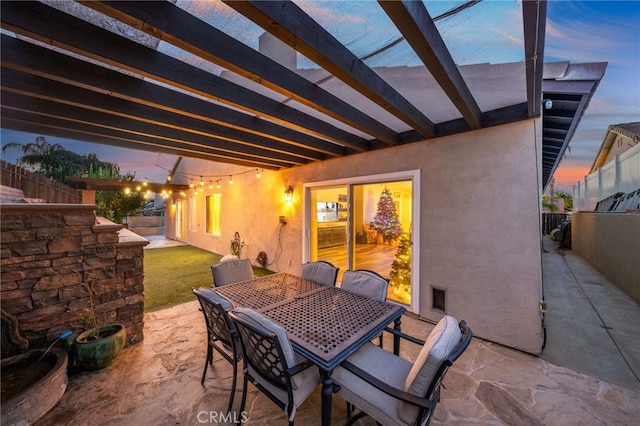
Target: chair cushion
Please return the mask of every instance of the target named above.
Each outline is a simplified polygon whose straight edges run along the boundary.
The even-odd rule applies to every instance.
[[[408,392],[417,396],[424,397],[428,388],[432,381],[440,365],[449,355],[459,343],[461,338],[461,333],[456,318],[449,316],[444,316],[433,329],[416,359],[410,371],[405,380],[404,389]],[[409,404],[400,401],[399,413],[401,418],[408,423],[413,421],[418,413],[418,408]]]
[[[217,264],[212,267],[214,282],[214,286],[220,286],[249,280],[254,278],[253,271],[250,261],[247,259],[231,259]]]
[[[339,394],[346,400],[357,406],[381,424],[390,425],[407,425],[399,417],[399,407],[397,399],[384,393],[339,365],[334,371],[332,375],[334,382],[340,385]],[[348,361],[391,386],[399,389],[403,389],[404,381],[412,366],[410,362],[378,347],[371,343],[367,343],[347,359]]]
[[[337,273],[336,268],[326,263],[322,262],[310,262],[302,265],[302,274],[303,278],[322,284],[327,285],[334,286],[336,278]]]
[[[349,270],[345,271],[341,285],[341,288],[376,300],[385,301],[387,297],[388,282],[382,277],[369,271],[364,271],[362,270],[356,271]]]
[[[321,383],[321,377],[318,368],[315,366],[311,366],[292,377],[292,385],[295,390],[293,393],[293,405],[294,405],[290,419],[292,421],[296,413],[296,408],[300,406],[316,388]],[[266,381],[260,381],[260,384],[268,390],[275,397],[285,404],[285,412],[287,409],[286,405],[288,401],[288,396],[287,392],[277,387]],[[248,370],[252,377],[259,377],[257,372],[250,366],[247,366]],[[300,357],[299,363],[305,359]],[[294,379],[297,384],[293,385]]]
[[[286,331],[283,327],[256,311],[248,308],[238,307],[233,310],[234,313],[240,316],[244,319],[251,321],[264,329],[274,333],[277,337],[281,346],[285,360],[290,369],[305,358],[298,358],[293,350]],[[297,389],[304,386],[304,376],[300,374],[292,377],[292,388]]]
[[[203,298],[207,300],[221,305],[225,311],[232,310],[234,307],[231,301],[226,298],[218,293],[209,288],[204,287],[200,287],[197,291]]]

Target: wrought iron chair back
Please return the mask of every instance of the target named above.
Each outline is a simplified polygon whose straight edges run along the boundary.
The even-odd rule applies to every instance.
[[[282,336],[268,329],[263,325],[271,321],[251,309],[240,308],[228,313],[238,332],[243,355],[244,388],[241,406],[243,412],[246,403],[247,385],[250,381],[263,393],[286,412],[290,425],[293,425],[296,408],[310,393],[319,383],[319,375],[316,370],[316,380],[309,380],[310,376],[305,370],[313,365],[307,359],[297,364],[291,362],[295,357],[288,341],[282,342]],[[262,324],[255,320],[255,316],[261,318]],[[289,345],[288,353],[283,344]],[[286,401],[281,397],[286,392]],[[253,318],[245,314],[252,312]],[[283,333],[286,339],[286,332],[282,329]],[[293,377],[301,373],[299,377]]]
[[[417,424],[421,424],[428,425],[435,410],[435,406],[440,400],[440,392],[443,381],[449,369],[468,347],[472,339],[472,330],[466,325],[466,321],[462,320],[459,324],[460,330],[462,335],[460,341],[447,358],[442,361],[436,372],[432,381],[429,386],[425,395],[425,399],[429,400],[433,404],[433,408],[428,410],[424,407],[421,408],[417,418]]]
[[[434,373],[424,393],[420,394],[415,394],[399,385],[393,386],[377,376],[377,372],[365,371],[372,357],[377,358],[382,354],[389,362],[385,365],[393,365],[389,358],[395,356],[381,349],[371,346],[366,349],[366,356],[359,357],[358,352],[341,364],[338,370],[334,371],[334,378],[340,383],[337,387],[339,393],[348,398],[347,413],[349,420],[348,424],[352,424],[360,418],[367,415],[366,410],[378,411],[376,421],[381,423],[406,424],[425,426],[429,424],[440,398],[440,391],[444,377],[449,369],[468,347],[472,339],[472,330],[461,320],[458,324],[460,331],[460,337],[453,349],[438,363]],[[355,376],[370,385],[368,392],[379,393],[378,397],[373,398],[374,405],[370,405],[369,395],[362,395],[363,389],[348,390]],[[419,345],[425,346],[426,342],[393,329],[387,327],[386,331]],[[351,417],[352,404],[364,409],[356,415]],[[386,409],[393,405],[392,400],[398,401],[401,405],[398,411]],[[411,412],[415,411],[415,415],[409,422],[407,418],[409,407],[413,407]],[[360,400],[356,403],[349,400],[354,396]],[[381,400],[387,400],[387,404],[380,404]],[[345,374],[339,369],[343,369],[350,373]],[[394,413],[399,414],[399,417],[394,417]],[[369,358],[368,362],[362,361]]]
[[[196,289],[192,287],[192,292],[197,298],[200,304],[204,316],[207,332],[207,353],[201,383],[204,384],[206,374],[208,366],[213,360],[213,350],[215,350],[225,358],[233,367],[232,387],[227,412],[231,412],[237,381],[237,365],[240,361],[242,357],[242,352],[239,345],[238,336],[233,324],[227,312],[234,307],[230,302],[210,289],[204,288]]]

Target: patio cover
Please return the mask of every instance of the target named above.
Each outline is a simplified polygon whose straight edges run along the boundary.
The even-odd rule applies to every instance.
[[[528,119],[543,114],[543,188],[548,183],[604,71],[606,64],[556,64],[543,68],[546,1],[499,2],[477,1],[461,2],[283,1],[165,2],[83,1],[1,2],[2,44],[2,128],[272,170]],[[541,100],[547,98],[554,100],[551,110],[541,110]]]

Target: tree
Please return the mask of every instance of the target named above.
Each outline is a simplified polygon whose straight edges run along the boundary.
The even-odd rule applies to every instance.
[[[24,155],[18,158],[17,163],[21,166],[27,166],[37,173],[54,180],[66,184],[66,177],[86,177],[127,181],[135,181],[135,174],[129,173],[121,175],[119,165],[99,160],[96,154],[89,154],[81,155],[68,150],[58,144],[49,144],[43,136],[38,136],[34,142],[24,144],[13,141],[2,148],[2,152],[12,149],[20,149]],[[123,219],[127,216],[139,213],[144,206],[145,202],[144,194],[136,192],[128,194],[118,191],[96,191],[97,215],[102,216],[117,223],[122,223]]]
[[[11,142],[2,148],[3,153],[11,149],[20,149],[24,155],[18,158],[18,166],[26,166],[46,177],[62,183],[67,183],[65,178],[69,176],[78,177],[88,177],[111,178],[119,176],[119,168],[116,164],[100,161],[95,154],[81,155],[68,150],[58,144],[49,144],[43,136],[37,136],[35,142],[23,144],[16,142]]]
[[[573,208],[573,200],[572,196],[564,192],[560,191],[555,191],[552,196],[545,194],[542,195],[542,208],[550,212],[556,212],[558,208],[557,205],[557,201],[560,197],[564,199],[565,209],[571,211]]]
[[[397,239],[402,231],[395,204],[390,190],[386,186],[383,190],[377,205],[377,212],[373,219],[374,227],[383,238],[385,242]]]
[[[402,232],[400,236],[398,247],[396,251],[396,257],[392,264],[390,274],[390,285],[394,290],[393,294],[402,299],[403,302],[410,303],[411,275],[411,248],[410,233],[406,233]]]
[[[570,210],[569,211],[573,210],[573,197],[567,193],[566,193],[562,191],[556,191],[555,194],[556,199],[559,198],[563,198],[564,200],[566,210]]]

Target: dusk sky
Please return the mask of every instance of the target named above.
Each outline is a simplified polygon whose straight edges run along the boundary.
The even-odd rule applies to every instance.
[[[555,189],[571,193],[573,186],[588,173],[609,125],[640,121],[640,1],[562,1],[550,0],[548,4],[545,52],[545,62],[568,61],[572,63],[593,62],[608,62],[607,70],[579,125],[566,154],[555,174]],[[118,164],[122,172],[134,172],[139,180],[146,178],[155,182],[163,182],[177,158],[169,155],[130,150],[103,145],[68,140],[46,136],[47,142],[60,144],[79,154],[94,153],[102,160]],[[11,142],[32,143],[38,135],[1,129],[0,137],[2,145]],[[1,154],[4,160],[12,162],[21,154],[17,149]]]

